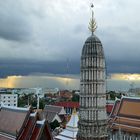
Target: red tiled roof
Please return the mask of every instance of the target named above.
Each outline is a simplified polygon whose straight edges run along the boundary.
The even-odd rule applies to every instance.
[[[113,104],[107,104],[106,107],[107,114],[108,112],[110,114],[112,110],[113,106]]]
[[[18,140],[23,140],[26,139],[24,138],[29,139],[30,136],[33,128],[35,124],[37,119],[37,115],[33,116],[30,115],[29,119],[28,120],[24,129],[23,130],[23,131],[17,139]],[[36,114],[37,114],[37,113],[36,112]]]
[[[21,134],[22,135],[18,137],[17,140],[26,140],[24,139],[33,140],[43,140],[41,139],[48,140],[52,140],[51,131],[50,133],[49,128],[45,120],[39,121],[37,121],[37,115],[31,116],[30,114],[30,117],[27,123],[25,128]],[[47,131],[45,130],[46,128],[47,130]]]
[[[40,127],[36,125],[32,135],[30,140],[36,140],[38,136],[40,129]]]
[[[72,108],[79,108],[79,102],[74,102],[70,101],[72,102],[58,102],[54,105],[59,106],[61,106],[67,108],[65,107]]]
[[[37,122],[33,130],[32,135],[30,139],[31,140],[43,140],[41,139],[46,140],[52,140],[52,138],[48,125],[46,121],[45,120],[43,124],[42,122],[44,121],[37,121]]]

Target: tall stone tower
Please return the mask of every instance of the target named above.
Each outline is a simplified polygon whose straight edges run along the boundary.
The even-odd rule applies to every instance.
[[[95,20],[93,16],[93,9],[92,11],[92,17],[89,24],[89,28],[92,34],[91,36],[87,38],[84,45],[82,50],[81,63],[80,87],[80,105],[79,116],[78,129],[77,140],[107,140],[108,135],[107,134],[107,129],[106,127],[107,123],[106,118],[107,120],[106,109],[106,96],[105,71],[106,73],[105,66],[105,60],[104,53],[101,41],[99,39],[94,33],[97,27],[96,24]],[[93,8],[93,5],[91,5],[91,8]]]

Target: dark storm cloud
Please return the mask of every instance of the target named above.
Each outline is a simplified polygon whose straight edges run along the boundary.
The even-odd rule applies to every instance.
[[[48,61],[36,61],[18,60],[0,60],[0,77],[5,77],[11,75],[29,75],[35,73],[39,73],[46,74],[44,73],[61,74],[79,74],[80,70],[80,65],[79,61],[68,61],[70,62],[64,61],[56,61],[52,62]]]
[[[138,65],[140,62],[138,61],[128,60],[130,61],[114,61],[108,60],[106,64],[107,64],[107,71],[108,75],[110,73],[140,73],[140,65]]]
[[[14,23],[9,22],[11,21],[6,21],[8,22],[7,24],[3,23],[4,25],[5,26],[1,26],[0,31],[0,37],[7,40],[21,41],[25,41],[29,40],[29,36],[30,34],[29,30],[30,30],[29,28],[27,32],[27,28],[24,27],[27,25],[23,25],[23,28],[21,24],[20,25],[19,27],[17,24],[17,22],[19,21],[15,21],[16,23],[16,24]],[[2,21],[1,17],[0,20],[1,21]],[[21,22],[23,24],[22,20]]]
[[[77,1],[73,0],[72,1],[68,0],[63,1],[59,0],[57,2],[54,0],[49,1],[39,0],[5,0],[0,2],[0,65],[1,71],[0,76],[15,75],[26,75],[37,72],[44,73],[66,73],[66,60],[70,58],[70,67],[69,73],[75,74],[79,73],[80,66],[79,63],[81,54],[81,50],[86,39],[91,34],[88,30],[88,22],[90,18],[90,12],[89,3],[85,0],[84,1],[78,0]],[[139,72],[139,66],[140,54],[139,56],[140,48],[139,46],[140,42],[139,38],[140,34],[140,20],[136,16],[139,10],[139,1],[123,0],[125,1],[120,0],[116,1],[108,0],[101,0],[95,3],[95,16],[98,26],[98,28],[95,34],[100,38],[104,47],[105,55],[106,55],[107,67],[109,73],[120,72]]]
[[[15,2],[15,0],[13,1],[6,0],[4,1],[0,1],[0,37],[7,40],[24,41],[29,40],[31,33],[32,27],[30,22],[28,22],[29,19],[27,14],[25,13],[24,8],[22,5],[21,1],[19,1]]]
[[[0,60],[0,77],[5,77],[11,75],[30,75],[35,73],[37,74],[42,73],[40,74],[46,73],[59,74],[79,74],[80,72],[80,61],[68,61],[70,62],[64,61],[36,61],[18,60]],[[113,61],[110,60],[106,61],[107,74],[112,73],[139,73],[140,71],[140,66],[138,65],[139,61],[118,61],[120,60]]]

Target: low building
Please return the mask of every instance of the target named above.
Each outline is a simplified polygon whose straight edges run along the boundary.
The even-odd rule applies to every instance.
[[[75,107],[78,112],[79,106],[79,102],[67,101],[64,102],[58,102],[54,104],[57,106],[64,107],[65,110],[67,114],[72,114],[72,111]]]
[[[52,94],[52,95],[56,95],[59,91],[59,89],[57,88],[44,88],[43,91],[45,95]]]
[[[72,111],[75,107],[78,112],[79,108],[79,102],[67,101],[63,101],[65,102],[57,102],[56,101],[55,106],[65,107],[64,108],[67,114],[72,114]],[[106,104],[106,109],[108,116],[111,112],[115,101],[109,100],[108,100]]]
[[[23,108],[7,106],[2,105],[0,111],[0,140],[26,140],[24,139],[33,140],[52,140],[52,136],[49,129],[47,121],[44,119],[45,120],[40,120],[37,112],[33,112],[31,108]]]
[[[71,100],[72,96],[73,98],[73,93],[67,90],[64,90],[59,92],[59,98],[62,100],[60,101],[65,100]]]
[[[111,140],[139,140],[140,138],[140,104],[140,98],[124,97],[124,96],[119,100],[118,98],[116,101],[113,108],[111,113],[109,117],[108,124],[108,128]]]
[[[16,94],[0,94],[0,105],[2,103],[7,106],[16,106],[17,108],[18,100],[18,95]]]
[[[55,140],[76,140],[76,136],[78,131],[78,121],[79,119],[77,114],[76,109],[74,109],[72,114],[70,120],[66,126],[66,130],[65,128],[60,134],[55,137]]]

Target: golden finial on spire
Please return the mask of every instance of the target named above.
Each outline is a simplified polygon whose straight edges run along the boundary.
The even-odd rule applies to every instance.
[[[88,29],[92,32],[92,36],[95,31],[97,27],[96,20],[95,22],[93,9],[94,6],[92,2],[91,6],[92,12],[92,18],[90,20],[88,28],[90,28]]]

